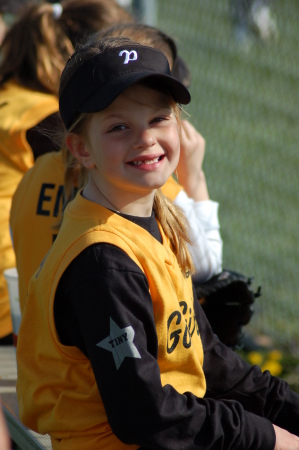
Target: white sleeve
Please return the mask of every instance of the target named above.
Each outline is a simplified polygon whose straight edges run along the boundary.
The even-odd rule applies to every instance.
[[[193,245],[189,246],[196,272],[196,280],[203,282],[222,271],[222,241],[219,230],[220,226],[218,218],[218,203],[210,200],[201,201],[197,202],[187,196],[186,191],[180,191],[174,201],[184,212],[190,225],[190,236]]]

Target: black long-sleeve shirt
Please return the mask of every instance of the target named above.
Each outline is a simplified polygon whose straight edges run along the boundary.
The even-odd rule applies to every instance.
[[[157,359],[158,351],[158,341],[148,283],[145,275],[135,263],[119,248],[108,244],[95,244],[84,250],[69,266],[60,280],[55,298],[54,308],[55,322],[62,344],[77,346],[90,360],[111,428],[119,439],[127,443],[138,444],[145,449],[177,449],[274,450],[275,436],[271,421],[299,436],[299,396],[289,391],[288,386],[284,381],[271,376],[269,372],[262,373],[258,367],[252,367],[221,343],[213,333],[200,305],[194,295],[194,309],[204,349],[204,369],[207,385],[205,398],[197,398],[191,393],[179,394],[170,384],[162,387]],[[116,318],[120,328],[130,324],[135,331],[134,346],[137,350],[136,357],[126,357],[119,371],[113,352],[98,345],[110,334],[110,317]],[[139,218],[124,216],[148,230],[161,243],[161,238],[155,218]]]

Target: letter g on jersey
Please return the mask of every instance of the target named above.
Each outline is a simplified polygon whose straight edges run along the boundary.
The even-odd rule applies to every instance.
[[[126,50],[122,50],[121,52],[120,50],[119,56],[122,56],[124,53],[125,55],[124,63],[122,64],[127,64],[131,61],[137,60],[138,56],[136,51],[134,50],[130,51]]]

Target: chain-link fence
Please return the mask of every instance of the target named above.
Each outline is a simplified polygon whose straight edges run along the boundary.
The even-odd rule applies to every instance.
[[[204,166],[211,198],[220,202],[221,231],[224,244],[224,267],[254,276],[256,285],[262,285],[263,295],[257,301],[251,327],[273,337],[283,344],[291,344],[294,350],[299,342],[299,328],[296,321],[299,316],[299,291],[298,208],[299,130],[299,68],[298,57],[299,37],[298,28],[299,0],[280,0],[269,2],[240,0],[156,0],[156,25],[176,38],[181,56],[187,61],[192,73],[192,103],[187,109],[190,119],[207,140]]]

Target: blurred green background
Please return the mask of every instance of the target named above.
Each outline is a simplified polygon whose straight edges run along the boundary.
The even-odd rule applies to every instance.
[[[282,0],[271,3],[271,15],[276,27],[276,33],[267,42],[257,37],[245,42],[236,40],[230,13],[229,0],[157,0],[157,25],[176,39],[180,55],[187,61],[192,73],[192,103],[187,109],[190,119],[206,139],[206,154],[204,162],[210,197],[220,203],[219,213],[224,244],[224,267],[253,276],[255,286],[262,285],[262,297],[256,300],[255,313],[249,326],[250,331],[267,334],[299,355],[299,280],[298,223],[299,111],[299,67],[298,58],[299,36],[298,28],[299,0]]]

